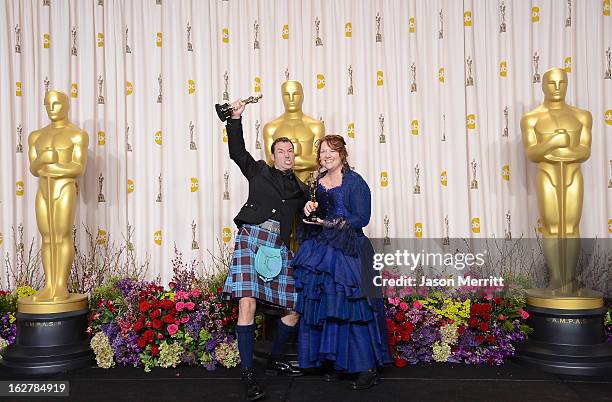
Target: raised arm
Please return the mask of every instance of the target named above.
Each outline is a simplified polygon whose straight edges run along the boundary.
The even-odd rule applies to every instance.
[[[230,157],[238,166],[247,179],[251,179],[256,174],[257,168],[257,163],[250,153],[246,150],[242,126],[241,119],[228,119],[227,128],[229,152]]]

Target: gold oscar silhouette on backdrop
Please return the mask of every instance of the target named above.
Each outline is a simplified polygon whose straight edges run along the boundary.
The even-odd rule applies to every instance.
[[[76,190],[75,179],[84,173],[87,159],[88,134],[68,121],[69,99],[65,93],[52,90],[46,93],[44,102],[47,113],[51,123],[45,127],[32,132],[28,139],[29,149],[30,171],[34,176],[39,177],[39,186],[35,201],[35,208],[37,225],[42,237],[42,260],[45,277],[45,285],[37,294],[19,300],[19,313],[55,313],[73,311],[87,308],[87,295],[69,293],[67,281],[74,255],[74,247],[71,232],[75,214]]]
[[[580,240],[579,225],[582,212],[584,187],[580,164],[590,157],[592,120],[591,112],[565,104],[568,81],[567,73],[561,67],[547,70],[542,79],[542,87],[545,97],[543,103],[522,117],[521,126],[524,148],[528,158],[538,166],[536,185],[539,212],[542,220],[544,256],[549,270],[549,286],[545,289],[532,289],[527,292],[529,305],[546,308],[581,309],[602,307],[603,303],[602,295],[597,292],[582,288],[577,284],[575,272],[580,250]]]
[[[324,125],[321,121],[305,115],[302,110],[303,98],[303,90],[302,85],[299,81],[289,80],[280,85],[285,112],[280,116],[264,125],[263,134],[266,156],[269,164],[272,164],[270,146],[276,138],[283,137],[289,138],[294,146],[295,159],[294,172],[301,181],[306,182],[311,172],[317,168],[316,153],[316,144],[325,134]]]

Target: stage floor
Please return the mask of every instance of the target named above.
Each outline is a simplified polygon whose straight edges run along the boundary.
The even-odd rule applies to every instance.
[[[325,383],[320,377],[312,375],[291,379],[283,377],[265,377],[260,364],[258,368],[259,379],[267,394],[265,401],[370,401],[519,401],[523,402],[534,401],[612,401],[612,377],[574,377],[549,374],[509,361],[502,367],[437,364],[409,366],[400,369],[393,367],[382,370],[380,384],[366,391],[353,391],[346,388],[348,382]],[[137,368],[118,368],[110,369],[90,368],[49,379],[70,381],[70,398],[24,398],[2,399],[20,401],[28,400],[89,401],[243,401],[243,390],[239,369],[218,369],[210,373],[202,368],[185,367],[176,369],[155,369],[149,373]],[[0,380],[16,379],[3,369],[0,369]]]

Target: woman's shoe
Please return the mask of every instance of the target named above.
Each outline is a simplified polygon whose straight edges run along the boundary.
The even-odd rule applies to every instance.
[[[358,390],[367,389],[374,385],[378,384],[378,374],[376,369],[369,369],[371,370],[359,372],[357,378],[351,383],[350,388],[354,390]]]
[[[334,370],[324,372],[323,379],[326,382],[334,382],[342,380],[342,373],[338,371]]]

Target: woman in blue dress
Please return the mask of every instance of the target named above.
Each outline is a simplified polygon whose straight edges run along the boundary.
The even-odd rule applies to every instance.
[[[319,177],[316,194],[316,202],[309,201],[304,207],[305,237],[293,260],[295,284],[298,293],[295,310],[301,314],[298,343],[300,368],[331,367],[339,373],[358,373],[351,385],[352,389],[367,389],[378,382],[377,367],[391,362],[389,351],[383,300],[372,288],[372,245],[361,229],[369,223],[371,210],[371,197],[368,185],[360,175],[349,168],[344,138],[338,135],[327,135],[321,141],[318,149],[317,160],[323,173]],[[313,223],[309,219],[310,214],[316,210],[317,217]],[[332,380],[335,376],[328,372],[325,379]]]

